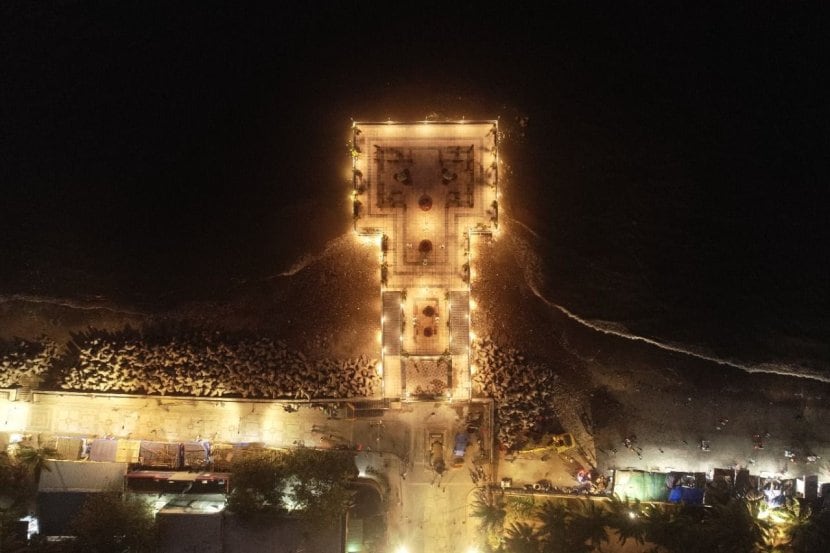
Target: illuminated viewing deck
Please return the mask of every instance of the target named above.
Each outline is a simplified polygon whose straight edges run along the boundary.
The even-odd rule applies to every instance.
[[[356,233],[377,241],[381,251],[382,338],[383,395],[388,398],[449,397],[466,399],[470,397],[470,290],[475,271],[471,262],[476,236],[489,237],[498,226],[498,121],[387,123],[354,123],[352,144],[354,217]]]

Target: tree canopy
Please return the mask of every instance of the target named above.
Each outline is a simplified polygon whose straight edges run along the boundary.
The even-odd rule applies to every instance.
[[[123,496],[116,492],[92,494],[70,524],[70,531],[77,537],[68,550],[89,553],[141,553],[154,551],[157,538],[154,515],[149,505],[136,496]]]
[[[491,490],[481,489],[471,505],[470,515],[479,519],[480,527],[497,538],[487,540],[488,550],[503,553],[585,553],[613,549],[610,538],[634,551],[669,553],[758,553],[766,551],[781,553],[816,553],[830,551],[830,509],[813,512],[805,505],[793,499],[782,507],[768,508],[762,502],[733,497],[712,506],[649,504],[615,498],[609,500],[601,498],[590,499],[560,498],[547,500],[525,518],[513,521],[505,529],[504,498]]]
[[[346,451],[319,450],[307,448],[299,448],[291,451],[279,451],[269,450],[248,454],[233,462],[231,467],[233,488],[229,501],[230,510],[242,516],[248,516],[260,514],[276,515],[292,512],[300,513],[310,520],[328,520],[341,515],[348,508],[352,495],[347,486],[358,474],[354,461],[354,454]]]

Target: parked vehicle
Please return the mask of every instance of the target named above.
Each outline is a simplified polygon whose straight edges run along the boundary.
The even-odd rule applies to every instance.
[[[458,432],[455,437],[455,441],[453,451],[453,459],[452,463],[454,467],[461,467],[464,463],[464,457],[465,455],[469,437],[467,433],[463,432]]]
[[[575,447],[576,445],[575,441],[571,433],[564,433],[562,434],[558,434],[553,436],[553,440],[552,445],[554,446],[557,453],[561,453],[569,450]]]
[[[439,474],[443,473],[446,467],[444,458],[443,447],[444,436],[442,432],[433,431],[428,433],[428,448],[427,453],[429,465]]]

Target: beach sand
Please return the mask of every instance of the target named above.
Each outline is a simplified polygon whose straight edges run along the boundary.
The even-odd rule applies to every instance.
[[[595,465],[600,471],[627,467],[662,470],[706,471],[714,467],[748,467],[752,473],[791,476],[819,473],[821,481],[830,481],[830,385],[794,377],[746,373],[738,369],[655,348],[649,344],[599,333],[568,317],[536,297],[531,266],[522,243],[503,236],[493,243],[482,245],[476,262],[477,276],[472,285],[472,296],[477,304],[471,325],[477,336],[498,347],[519,352],[524,361],[504,371],[534,370],[556,376],[550,403],[563,429],[572,433],[585,451],[580,463]],[[33,338],[43,333],[60,342],[89,327],[109,330],[167,320],[181,320],[220,330],[266,335],[283,341],[311,358],[345,359],[364,355],[373,359],[379,354],[380,302],[377,246],[361,244],[350,234],[331,241],[322,254],[304,261],[286,274],[240,285],[223,299],[182,304],[166,311],[144,314],[116,304],[75,304],[45,299],[7,299],[0,304],[0,331],[3,337]],[[622,445],[625,438],[633,436],[640,455]],[[754,449],[753,435],[763,436],[764,449]],[[795,451],[797,463],[784,458],[784,450]],[[815,464],[803,461],[808,453],[821,457]],[[698,448],[701,439],[711,443],[709,452]]]
[[[528,283],[534,286],[533,264],[522,251],[526,244],[506,238],[484,247],[472,293],[479,306],[473,325],[481,335],[488,335],[497,345],[521,350],[524,357],[552,370],[559,377],[553,400],[563,427],[578,439],[601,472],[613,468],[627,468],[705,472],[713,468],[745,467],[755,474],[789,477],[818,473],[820,481],[830,481],[830,385],[809,379],[758,373],[754,375],[733,367],[662,349],[643,342],[600,333],[577,322],[540,300]],[[622,443],[629,436],[637,436],[633,448],[642,448],[639,454]],[[762,436],[764,449],[754,448],[754,435]],[[796,453],[795,463],[784,456],[785,449]],[[815,463],[805,462],[808,453],[820,457]],[[709,442],[709,451],[700,450],[701,439]]]

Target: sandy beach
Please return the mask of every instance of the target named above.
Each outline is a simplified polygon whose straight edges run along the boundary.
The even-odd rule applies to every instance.
[[[497,345],[521,350],[530,365],[546,368],[558,376],[553,402],[562,425],[589,449],[595,450],[598,469],[628,468],[706,472],[713,468],[744,467],[754,474],[790,476],[819,473],[819,480],[828,480],[830,432],[829,385],[808,379],[767,374],[749,374],[736,368],[661,349],[642,342],[596,332],[542,303],[523,278],[530,269],[522,252],[523,245],[506,238],[487,247],[472,292],[480,308],[473,323],[481,335],[489,335]],[[635,435],[635,448],[626,449],[624,439]],[[755,435],[763,439],[763,449],[755,448]],[[709,441],[709,451],[700,450],[700,441]],[[808,455],[818,456],[817,462],[807,462]],[[785,451],[793,452],[795,459],[785,458]]]
[[[501,352],[492,359],[512,359],[510,367],[476,367],[480,371],[506,371],[520,379],[509,391],[512,400],[521,400],[522,390],[536,389],[541,376],[551,390],[530,398],[529,412],[556,415],[546,425],[571,432],[599,470],[630,467],[643,469],[705,471],[715,467],[748,467],[752,473],[789,476],[813,473],[828,481],[830,386],[806,379],[765,374],[749,374],[734,368],[659,349],[644,343],[599,333],[563,315],[536,297],[522,244],[502,235],[496,242],[481,245],[476,262],[477,275],[471,289],[476,305],[472,327],[482,344]],[[189,303],[164,313],[142,314],[117,306],[72,306],[67,302],[31,301],[21,298],[0,302],[0,327],[4,337],[33,338],[44,333],[59,342],[89,327],[112,330],[158,320],[180,320],[220,330],[259,334],[284,341],[311,359],[341,359],[377,355],[380,311],[378,288],[377,253],[373,246],[360,244],[352,235],[333,240],[320,255],[306,260],[284,275],[241,285],[231,296],[215,302]],[[634,436],[635,448],[626,449],[623,439]],[[757,449],[754,436],[762,436],[763,449]],[[701,439],[710,443],[708,452],[700,448]],[[784,456],[785,450],[795,453],[794,461]],[[817,462],[805,462],[808,455],[818,456]],[[508,413],[502,409],[503,427]]]

